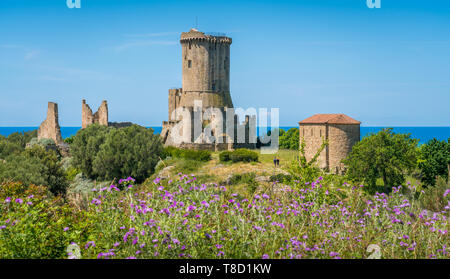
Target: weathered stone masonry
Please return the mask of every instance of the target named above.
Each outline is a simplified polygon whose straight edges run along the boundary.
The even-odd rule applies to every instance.
[[[231,142],[225,143],[216,142],[212,143],[205,142],[203,131],[201,135],[194,135],[194,124],[193,117],[196,101],[201,101],[203,113],[207,108],[219,109],[223,113],[233,106],[229,88],[230,70],[230,47],[232,40],[224,35],[214,36],[192,29],[188,32],[182,32],[180,40],[182,51],[182,88],[168,90],[168,121],[164,121],[161,136],[165,145],[173,145],[185,148],[199,149],[220,150],[242,147],[255,148],[256,144],[256,136],[254,141],[249,139],[250,127],[249,123],[256,122],[256,117],[246,117],[246,121],[241,123],[235,115],[230,124],[213,118],[209,123],[213,134],[217,137],[232,139]],[[181,120],[182,113],[188,113],[193,119],[182,122],[182,128],[177,135],[173,129]],[[245,142],[238,144],[236,140],[237,129],[245,129]],[[226,136],[227,125],[235,124],[233,137]],[[174,143],[173,138],[181,139],[182,143]]]
[[[345,167],[341,161],[348,156],[352,149],[353,145],[357,143],[360,139],[360,122],[344,114],[317,114],[299,122],[299,131],[300,141],[304,140],[306,145],[305,148],[305,153],[307,160],[311,160],[321,146],[324,139],[328,140],[329,144],[320,154],[317,161],[320,168],[326,169],[334,173],[344,173]]]
[[[52,139],[58,145],[63,143],[63,141],[60,130],[58,112],[58,106],[57,104],[52,102],[48,102],[48,106],[47,115],[46,119],[43,121],[39,127],[38,132],[38,139]]]
[[[84,99],[82,101],[82,129],[86,128],[89,124],[97,123],[101,125],[108,126],[108,110],[107,101],[103,100],[97,112],[94,115],[91,109]]]

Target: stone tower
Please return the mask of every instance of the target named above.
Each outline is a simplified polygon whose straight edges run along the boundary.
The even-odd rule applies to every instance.
[[[347,157],[351,151],[353,146],[360,140],[360,122],[344,114],[317,114],[299,122],[299,131],[300,141],[304,140],[306,145],[305,148],[305,153],[307,160],[310,160],[316,153],[321,146],[323,140],[328,140],[328,145],[319,155],[317,162],[320,167],[334,173],[341,173],[345,171],[345,167],[341,161]]]
[[[96,113],[94,115],[91,109],[84,99],[82,101],[82,129],[86,128],[89,124],[97,123],[101,125],[108,126],[108,110],[107,101],[103,99],[102,103]]]
[[[58,107],[57,103],[49,102],[48,101],[48,106],[47,115],[46,119],[43,121],[39,127],[38,132],[38,139],[52,139],[57,145],[63,143],[63,141],[60,130],[58,112]]]
[[[194,100],[201,100],[203,108],[212,107],[218,108],[233,107],[230,91],[230,47],[232,40],[224,35],[215,36],[206,34],[195,29],[192,29],[188,32],[182,32],[180,40],[182,48],[182,88],[169,90],[169,120],[173,120],[171,116],[173,110],[178,107],[194,107]]]
[[[255,148],[256,138],[250,142],[249,137],[244,138],[247,142],[237,144],[238,141],[223,143],[216,138],[234,139],[239,127],[245,129],[247,135],[251,132],[249,123],[255,122],[257,118],[246,118],[247,122],[241,124],[234,114],[233,105],[230,93],[230,46],[233,40],[223,34],[206,34],[193,28],[189,32],[182,32],[180,40],[182,51],[182,88],[170,89],[168,96],[168,121],[164,121],[161,136],[165,145],[171,145],[188,148],[217,150],[230,149],[238,146],[250,148]],[[226,124],[224,118],[201,119],[200,125],[202,130],[200,134],[197,133],[195,116],[199,111],[199,101],[201,101],[201,109],[200,114],[204,113],[208,108],[213,108],[224,116],[227,111],[232,115],[230,123]],[[215,143],[204,136],[210,132],[216,139]],[[234,129],[234,136],[223,134],[228,129]],[[174,143],[173,138],[180,139],[181,143]],[[176,127],[183,118],[182,127]],[[208,124],[211,129],[206,132]],[[234,124],[232,119],[236,119]]]

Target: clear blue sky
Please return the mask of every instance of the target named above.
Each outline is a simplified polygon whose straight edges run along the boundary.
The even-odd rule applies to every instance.
[[[38,126],[45,117],[48,100],[59,103],[60,126],[81,126],[81,101],[84,97],[95,111],[103,99],[108,100],[110,121],[129,121],[148,126],[160,126],[162,121],[167,120],[167,92],[170,87],[181,87],[181,48],[179,44],[179,34],[193,27],[198,16],[198,30],[209,32],[224,32],[234,40],[231,46],[231,94],[236,107],[280,107],[280,125],[295,127],[297,122],[315,113],[345,113],[363,122],[364,126],[450,126],[450,1],[424,0],[381,0],[382,9],[368,9],[364,0],[244,1],[193,1],[81,0],[82,9],[68,9],[65,0],[0,0],[0,126]]]

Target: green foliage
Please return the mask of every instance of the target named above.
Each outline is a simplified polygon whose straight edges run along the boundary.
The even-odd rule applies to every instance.
[[[70,167],[65,171],[67,180],[69,181],[73,181],[75,178],[77,174],[81,173],[81,170],[75,167],[72,166]]]
[[[325,148],[329,144],[325,139],[313,157],[308,161],[305,151],[306,143],[303,139],[300,144],[299,156],[298,160],[293,160],[288,170],[291,175],[297,180],[302,183],[299,185],[303,185],[306,183],[310,183],[314,181],[324,173],[316,164],[317,160],[321,153]]]
[[[43,147],[46,151],[51,150],[55,152],[57,155],[59,159],[61,156],[58,146],[56,144],[53,139],[49,139],[45,138],[37,140],[39,139],[37,138],[32,138],[29,143],[28,142],[27,148],[31,148],[37,145],[38,146]]]
[[[259,186],[257,181],[256,180],[256,174],[253,172],[248,172],[246,173],[238,174],[234,174],[229,178],[227,182],[231,185],[244,184],[246,189],[249,194],[254,194],[258,187]]]
[[[191,173],[195,171],[202,166],[202,162],[201,161],[185,159],[178,159],[177,161],[176,159],[174,171],[177,173]]]
[[[280,173],[270,176],[270,181],[273,182],[287,183],[291,183],[293,181],[293,177],[294,176],[281,173]]]
[[[299,148],[299,129],[297,128],[292,128],[287,131],[285,131],[282,129],[280,129],[279,144],[279,148],[283,149],[287,149],[298,150]]]
[[[18,154],[22,152],[24,149],[20,144],[14,143],[7,140],[8,139],[0,135],[0,159],[4,159],[10,155],[14,154]]]
[[[422,207],[433,212],[438,212],[445,211],[445,206],[449,205],[450,197],[448,193],[445,197],[444,195],[446,191],[450,191],[450,183],[443,178],[439,176],[436,180],[434,187],[429,187],[424,190],[419,199]]]
[[[233,151],[224,151],[219,154],[219,160],[223,162],[230,161],[234,162],[232,163],[239,162],[257,162],[258,160],[258,153],[247,149],[241,148],[242,149],[237,149]]]
[[[62,204],[61,200],[47,197],[45,193],[45,188],[32,185],[27,185],[20,183],[5,183],[0,185],[0,197],[2,201],[0,204],[0,224],[4,226],[0,230],[0,258],[4,259],[7,258],[37,259],[48,258],[66,258],[66,246],[73,241],[86,240],[86,236],[90,226],[92,224],[87,217],[86,212],[76,212],[66,204]],[[7,198],[11,200],[8,202],[2,202]]]
[[[164,153],[165,157],[170,156],[174,158],[180,158],[184,159],[202,161],[206,162],[211,160],[211,152],[207,150],[199,150],[183,149],[170,146],[164,148]]]
[[[42,147],[38,145],[29,148],[17,155],[11,155],[7,157],[4,163],[0,163],[0,181],[5,181],[9,180],[16,181],[20,181],[26,184],[31,184],[47,186],[52,193],[56,195],[64,195],[67,187],[68,186],[63,169],[56,153],[52,150],[47,151]]]
[[[70,152],[73,157],[73,165],[80,169],[86,176],[91,178],[95,178],[96,176],[93,169],[93,163],[100,149],[100,146],[105,142],[108,132],[111,128],[96,124],[92,124],[84,129],[78,131],[76,135],[73,138],[73,142],[70,146]]]
[[[33,131],[23,132],[15,132],[11,134],[7,137],[8,141],[12,143],[17,144],[23,148],[25,148],[26,144],[32,139],[37,137],[37,130],[31,130]]]
[[[393,133],[392,129],[384,129],[381,131],[364,138],[354,146],[349,156],[344,161],[348,168],[347,174],[349,178],[358,181],[362,181],[369,187],[375,188],[377,179],[382,178],[386,193],[392,187],[398,186],[405,182],[405,173],[410,172],[416,167],[417,161],[417,153],[416,148],[418,140],[410,138],[410,134],[397,134]]]
[[[106,136],[104,141],[100,146],[95,158],[92,163],[93,172],[98,178],[111,180],[116,178],[123,177],[130,175],[135,178],[138,183],[142,182],[154,172],[154,169],[163,151],[163,147],[159,135],[155,135],[152,130],[136,125],[131,126],[118,129],[111,129]]]
[[[422,175],[422,182],[427,186],[433,186],[436,182],[436,177],[440,176],[447,180],[448,179],[450,160],[450,141],[440,141],[436,139],[432,139],[427,143],[420,146],[419,151],[419,163],[418,165]]]
[[[219,153],[219,159],[222,163],[223,162],[231,161],[231,157],[232,151],[223,151]]]
[[[75,136],[72,136],[68,137],[65,139],[64,140],[65,143],[69,144],[69,145],[73,143],[74,137]]]

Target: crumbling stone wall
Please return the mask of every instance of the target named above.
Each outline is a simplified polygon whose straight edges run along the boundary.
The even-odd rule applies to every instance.
[[[43,121],[39,127],[38,132],[38,139],[52,139],[58,145],[63,143],[63,139],[62,138],[59,124],[58,113],[58,107],[57,103],[49,102],[48,103],[47,118]]]
[[[102,103],[96,113],[94,115],[91,109],[84,99],[82,101],[82,129],[86,128],[89,124],[97,123],[101,125],[108,126],[108,110],[107,101],[103,99]]]

